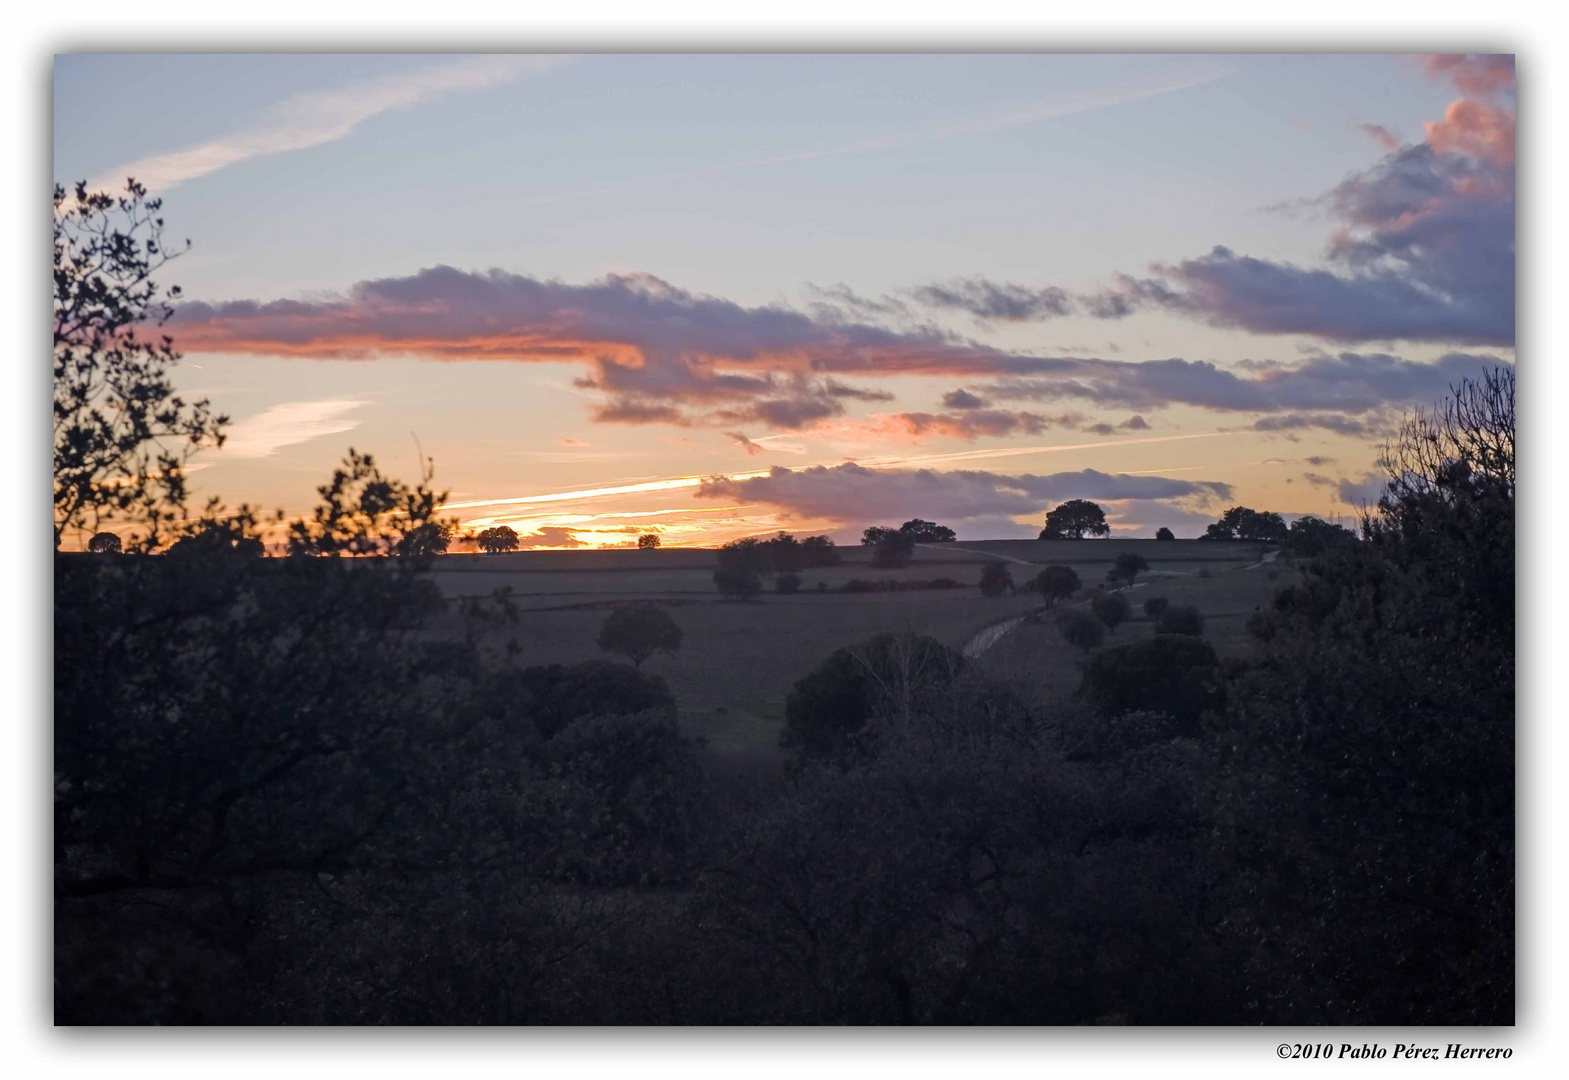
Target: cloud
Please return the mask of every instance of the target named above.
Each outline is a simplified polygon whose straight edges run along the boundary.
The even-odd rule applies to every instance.
[[[412,71],[394,73],[350,83],[334,89],[293,94],[273,107],[256,123],[184,150],[145,157],[118,167],[90,185],[91,189],[117,190],[128,175],[136,178],[150,190],[162,192],[244,160],[313,147],[344,138],[365,120],[384,112],[424,104],[451,94],[481,90],[529,75],[546,74],[571,60],[564,56],[487,55],[465,58]]]
[[[946,393],[942,399],[942,404],[945,408],[955,410],[981,409],[986,407],[989,403],[984,399],[968,392],[962,388]]]
[[[818,466],[793,471],[776,465],[767,475],[748,478],[711,477],[696,490],[697,497],[773,506],[789,518],[854,522],[906,519],[913,516],[951,522],[1042,514],[1054,504],[1072,498],[1107,500],[1188,498],[1200,503],[1231,498],[1231,488],[1223,483],[1178,480],[1164,477],[1104,473],[1092,470],[1045,475],[1008,476],[989,472],[874,469],[850,463],[837,466]]]
[[[536,532],[519,536],[518,543],[520,549],[541,548],[574,548],[585,546],[574,534],[573,530],[565,527],[547,526],[539,528]]]
[[[1425,142],[1403,146],[1385,127],[1363,125],[1389,152],[1374,167],[1348,178],[1324,195],[1297,204],[1329,212],[1339,223],[1326,244],[1325,265],[1309,266],[1239,254],[1217,244],[1205,255],[1154,265],[1146,275],[1115,274],[1112,284],[1096,292],[1070,294],[1054,286],[1027,286],[972,278],[947,286],[922,286],[911,295],[929,306],[964,309],[984,319],[1046,319],[1079,312],[1101,319],[1120,319],[1143,310],[1161,310],[1257,334],[1301,334],[1339,342],[1402,340],[1512,346],[1515,338],[1515,123],[1512,58],[1469,55],[1428,58],[1428,72],[1448,76],[1465,95],[1449,105],[1443,119],[1425,124]]]
[[[577,448],[585,448],[590,446],[590,444],[582,440],[571,437],[562,437],[559,441],[562,446]]]
[[[1339,482],[1329,477],[1320,474],[1312,473],[1305,473],[1301,476],[1311,485],[1325,487],[1337,487]]]
[[[1333,457],[1319,456],[1311,456],[1304,459],[1307,464],[1315,467],[1319,467],[1336,462],[1338,459]]]
[[[1315,428],[1327,430],[1343,435],[1357,437],[1383,433],[1388,426],[1378,421],[1366,422],[1336,413],[1317,413],[1313,414],[1291,413],[1260,418],[1252,426],[1254,430],[1264,432],[1276,432]]]
[[[1396,152],[1403,143],[1398,135],[1385,126],[1369,123],[1359,124],[1360,129],[1378,142],[1386,152]]]
[[[1387,479],[1381,472],[1369,471],[1359,479],[1342,479],[1337,486],[1337,496],[1340,502],[1355,507],[1374,506],[1383,492]]]
[[[925,285],[911,290],[911,295],[919,302],[929,307],[962,310],[981,320],[1017,321],[1035,320],[1070,314],[1072,301],[1068,293],[1057,286],[1033,289],[1015,285],[1000,285],[980,277],[965,279],[957,279],[945,285]]]
[[[755,442],[742,433],[738,432],[725,432],[726,436],[735,441],[744,448],[748,456],[756,456],[765,452],[766,448]]]
[[[222,453],[230,457],[247,459],[267,457],[284,447],[309,441],[324,436],[349,431],[359,426],[360,420],[344,418],[342,414],[366,404],[365,400],[330,400],[283,403],[234,423],[227,430]]]
[[[1153,409],[1172,404],[1185,404],[1216,411],[1277,412],[1311,410],[1363,414],[1394,406],[1424,405],[1445,397],[1451,384],[1465,377],[1475,377],[1483,370],[1506,362],[1495,356],[1451,352],[1428,364],[1386,354],[1317,355],[1295,365],[1276,362],[1256,362],[1234,372],[1211,363],[1174,358],[1154,361],[1065,360],[1052,375],[1005,379],[980,388],[991,397],[1006,400],[1084,399],[1104,407]]]
[[[1150,430],[1150,426],[1141,415],[1132,415],[1117,425],[1118,430],[1130,430],[1139,431]]]

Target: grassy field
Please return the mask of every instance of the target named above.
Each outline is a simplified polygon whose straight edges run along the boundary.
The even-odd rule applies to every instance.
[[[1223,653],[1246,648],[1245,621],[1291,574],[1282,564],[1260,563],[1262,548],[1243,544],[1112,540],[962,542],[918,548],[913,562],[897,570],[873,569],[866,548],[844,548],[845,565],[802,571],[803,592],[789,597],[767,593],[752,603],[721,602],[711,580],[715,551],[698,549],[521,552],[495,556],[456,555],[439,558],[433,577],[448,597],[487,595],[508,586],[522,614],[518,624],[490,631],[499,640],[515,638],[523,664],[571,663],[600,656],[595,639],[607,611],[620,604],[651,599],[666,606],[684,633],[683,647],[673,656],[654,656],[643,667],[665,678],[676,696],[687,733],[705,737],[713,754],[763,765],[782,760],[777,744],[787,694],[794,682],[834,650],[882,631],[915,631],[959,649],[985,628],[1040,606],[1030,594],[985,598],[975,588],[985,562],[1002,559],[1020,585],[1045,564],[1071,565],[1086,584],[1098,584],[1119,552],[1138,551],[1152,566],[1129,593],[1136,617],[1107,638],[1110,645],[1152,632],[1139,607],[1148,596],[1165,595],[1175,604],[1196,604],[1207,618],[1206,637]],[[1018,624],[983,655],[983,665],[1037,699],[1075,688],[1082,654],[1066,644],[1049,624]],[[954,578],[962,589],[896,593],[846,594],[816,591],[820,581],[830,590],[849,580],[920,580]]]

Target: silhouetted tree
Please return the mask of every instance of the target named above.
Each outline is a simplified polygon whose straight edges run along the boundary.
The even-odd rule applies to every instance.
[[[840,565],[842,559],[832,539],[826,535],[806,536],[801,542],[802,552],[806,565],[810,567],[822,567]]]
[[[639,536],[637,542],[638,549],[643,550],[651,550],[658,549],[661,545],[661,537],[656,533],[646,533]]]
[[[1198,608],[1191,605],[1183,606],[1170,606],[1159,616],[1156,629],[1157,634],[1168,635],[1187,635],[1202,638],[1204,627],[1204,619]]]
[[[82,182],[71,192],[57,184],[53,196],[54,543],[58,548],[66,531],[97,531],[102,524],[119,521],[141,526],[131,543],[145,549],[155,548],[170,523],[185,516],[185,463],[199,448],[221,445],[228,417],[212,413],[206,400],[188,404],[174,392],[168,373],[181,357],[168,336],[143,337],[144,328],[158,328],[169,318],[180,288],[160,289],[151,277],[180,253],[164,245],[160,198],[149,199],[143,186],[129,179],[122,195],[88,191]]]
[[[1114,632],[1117,626],[1127,619],[1132,608],[1122,593],[1101,591],[1094,594],[1091,599],[1091,607],[1096,617],[1110,630]]]
[[[444,522],[430,521],[411,530],[404,538],[404,554],[415,556],[435,555],[445,553],[450,545],[454,529],[451,524]]]
[[[854,745],[874,716],[895,722],[908,715],[920,697],[952,681],[965,665],[962,656],[931,638],[913,634],[884,633],[834,652],[796,683],[786,699],[786,726],[781,742],[811,757],[838,754]]]
[[[898,568],[908,564],[912,557],[916,541],[911,534],[895,529],[880,527],[872,527],[864,530],[862,544],[872,548],[872,566],[880,568]]]
[[[1254,542],[1281,543],[1287,538],[1288,531],[1283,519],[1278,513],[1260,512],[1244,507],[1231,507],[1224,513],[1219,521],[1208,526],[1202,539],[1213,540],[1241,540]]]
[[[1168,541],[1176,539],[1173,533],[1168,527],[1160,527],[1155,534],[1155,539],[1159,541]]]
[[[749,600],[761,593],[762,585],[761,575],[755,570],[743,565],[722,565],[715,569],[712,575],[716,588],[725,600]]]
[[[122,543],[120,538],[117,534],[106,532],[100,532],[94,534],[90,539],[87,546],[89,552],[101,554],[119,554],[122,549]]]
[[[795,573],[806,566],[806,556],[799,541],[791,533],[780,531],[766,543],[772,570],[776,573]]]
[[[1049,605],[1053,605],[1059,601],[1075,594],[1082,585],[1076,572],[1071,567],[1055,564],[1046,567],[1032,579],[1031,588],[1041,593]]]
[[[1099,652],[1087,664],[1077,695],[1091,704],[1104,719],[1130,712],[1163,713],[1173,720],[1164,735],[1197,736],[1202,715],[1220,710],[1225,702],[1219,660],[1211,645],[1191,636],[1161,634]]]
[[[778,575],[775,580],[775,590],[781,594],[792,594],[799,590],[801,583],[800,575],[795,573],[787,572]]]
[[[516,532],[508,526],[492,526],[481,531],[476,538],[477,545],[487,553],[494,554],[517,550],[519,546],[519,538]]]
[[[635,606],[615,608],[606,618],[596,641],[601,651],[619,653],[631,660],[635,668],[640,668],[642,662],[658,650],[669,654],[679,649],[682,639],[682,632],[666,610],[653,604],[640,604]]]
[[[1143,611],[1147,617],[1157,618],[1164,614],[1170,607],[1170,600],[1165,597],[1150,597],[1143,602]]]
[[[1013,590],[1014,584],[1009,568],[1002,561],[988,561],[983,567],[979,582],[980,592],[986,596],[998,596]]]
[[[1107,580],[1115,585],[1132,585],[1138,573],[1149,569],[1147,561],[1139,554],[1131,552],[1122,552],[1117,557],[1113,566],[1107,575]]]
[[[1286,541],[1289,554],[1301,558],[1310,558],[1341,550],[1357,542],[1356,533],[1342,526],[1326,522],[1312,515],[1305,515],[1290,524]]]
[[[1080,608],[1069,608],[1060,613],[1057,618],[1057,626],[1064,639],[1087,653],[1099,646],[1104,640],[1105,628],[1102,622],[1092,614]]]
[[[1104,511],[1099,505],[1087,500],[1075,499],[1061,504],[1048,513],[1039,539],[1045,540],[1066,539],[1082,539],[1086,536],[1105,536],[1109,534],[1109,526],[1106,522]]]
[[[951,528],[918,518],[907,521],[901,525],[899,531],[908,535],[917,543],[933,543],[952,542],[956,540],[956,534]]]

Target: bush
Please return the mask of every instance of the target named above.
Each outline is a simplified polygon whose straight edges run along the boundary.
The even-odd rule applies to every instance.
[[[1030,582],[1029,588],[1040,593],[1049,605],[1071,596],[1078,591],[1081,585],[1078,575],[1070,567],[1062,565],[1050,565],[1038,573]]]
[[[851,748],[872,718],[907,707],[910,701],[949,683],[963,667],[963,657],[930,637],[908,633],[884,633],[835,652],[797,682],[787,697],[783,743],[809,756],[830,756]]]
[[[1224,702],[1218,657],[1209,643],[1181,634],[1159,634],[1145,639],[1100,651],[1088,662],[1077,696],[1089,703],[1102,717],[1113,717],[1132,712],[1165,714],[1172,722],[1156,736],[1195,735],[1204,712],[1220,710]]]
[[[676,703],[664,680],[623,664],[597,659],[568,666],[556,664],[511,670],[497,675],[491,694],[495,701],[513,703],[532,720],[541,737],[549,739],[581,717],[627,715],[658,709],[674,709]]]
[[[602,651],[618,653],[627,657],[637,667],[656,651],[671,653],[680,647],[683,633],[666,610],[652,604],[617,608],[609,614],[602,625],[597,644]]]
[[[1064,610],[1057,618],[1057,627],[1066,641],[1088,653],[1104,641],[1105,632],[1102,622],[1088,612],[1078,608]]]
[[[776,592],[780,594],[793,594],[799,590],[801,583],[800,575],[792,572],[785,572],[778,575],[775,582]]]
[[[1120,593],[1108,592],[1098,592],[1091,598],[1091,607],[1095,616],[1110,630],[1115,631],[1116,627],[1126,620],[1131,612],[1131,606],[1125,596]]]
[[[1011,574],[1005,564],[999,561],[989,561],[983,567],[979,583],[979,589],[984,596],[993,597],[1013,591],[1014,585]]]
[[[1145,616],[1153,618],[1158,618],[1166,613],[1170,607],[1170,600],[1165,597],[1151,597],[1144,601],[1143,608]]]
[[[745,566],[727,566],[721,565],[712,575],[717,589],[724,599],[747,600],[754,598],[761,592],[762,585],[760,572]]]
[[[1157,634],[1170,635],[1188,635],[1200,638],[1203,634],[1204,620],[1197,606],[1170,607],[1159,619],[1156,629]]]
[[[114,533],[104,532],[98,532],[91,537],[87,546],[88,551],[97,554],[119,554],[122,549],[122,543],[120,537]]]

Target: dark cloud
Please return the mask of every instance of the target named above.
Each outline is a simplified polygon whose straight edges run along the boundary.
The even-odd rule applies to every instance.
[[[1150,426],[1141,415],[1135,415],[1129,417],[1117,425],[1118,429],[1139,431],[1150,430]]]
[[[1329,477],[1314,473],[1303,473],[1303,479],[1313,486],[1334,487],[1338,486],[1338,482]]]
[[[1341,479],[1337,485],[1337,496],[1340,502],[1355,507],[1374,506],[1382,494],[1387,479],[1382,473],[1371,471],[1366,473],[1359,479]]]
[[[990,404],[984,399],[961,388],[947,393],[942,397],[942,403],[945,408],[954,410],[984,409]]]
[[[1231,488],[1223,483],[1104,473],[1092,470],[1051,474],[1011,476],[979,471],[880,470],[849,464],[792,470],[775,465],[767,476],[747,479],[711,478],[697,490],[697,497],[770,505],[792,518],[854,522],[901,520],[916,516],[947,522],[969,521],[1002,516],[1040,515],[1057,503],[1074,497],[1108,501],[1189,499],[1200,503],[1230,500]]]
[[[1318,428],[1349,436],[1361,436],[1380,433],[1385,430],[1385,425],[1377,422],[1365,422],[1352,417],[1334,413],[1291,413],[1264,417],[1256,421],[1252,426],[1254,430],[1265,432],[1279,432]]]
[[[995,283],[982,277],[972,277],[953,281],[943,285],[924,285],[911,290],[911,295],[924,306],[942,309],[959,310],[985,321],[1031,321],[1067,315],[1074,307],[1068,293],[1059,287],[1032,288],[1016,285]]]
[[[726,436],[735,441],[744,448],[749,456],[756,456],[765,452],[765,448],[752,440],[741,432],[725,432]]]
[[[1064,361],[1053,375],[1005,379],[981,388],[988,396],[1005,400],[1056,400],[1077,397],[1105,407],[1158,408],[1171,404],[1187,404],[1218,411],[1276,412],[1329,409],[1357,415],[1395,406],[1425,405],[1445,397],[1451,384],[1505,362],[1494,356],[1459,353],[1447,354],[1434,363],[1420,363],[1385,354],[1342,353],[1312,357],[1295,365],[1271,362],[1256,363],[1239,372],[1218,367],[1214,363],[1177,359],[1137,362],[1098,360]]]
[[[1083,429],[1088,433],[1100,435],[1110,435],[1115,434],[1116,430],[1112,425],[1105,423],[1098,423]]]
[[[1327,464],[1331,464],[1339,460],[1333,457],[1319,456],[1311,456],[1304,459],[1307,464],[1316,467],[1322,467]]]

